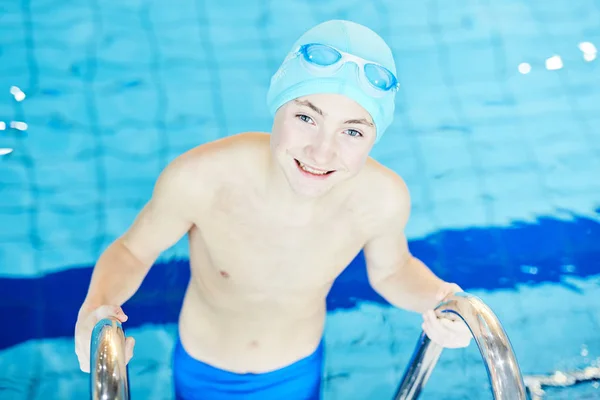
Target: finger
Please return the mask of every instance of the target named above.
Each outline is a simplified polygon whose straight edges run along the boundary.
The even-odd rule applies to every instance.
[[[446,319],[442,319],[441,322],[446,330],[447,330],[452,333],[459,334],[471,334],[470,330],[464,321],[460,320],[461,319],[452,321]]]
[[[82,372],[89,373],[90,371],[90,364],[89,359],[81,358],[79,360],[79,365]]]
[[[447,337],[452,338],[452,342],[458,344],[454,347],[464,347],[468,346],[473,338],[472,334],[468,326],[462,320],[454,321],[449,321],[443,319],[439,321],[439,329],[444,332],[442,334]]]
[[[100,319],[113,317],[117,319],[122,323],[128,320],[128,316],[124,312],[120,306],[104,305],[95,310],[94,313],[97,319],[100,320]]]
[[[430,328],[435,336],[439,342],[446,346],[447,345],[449,340],[452,336],[449,335],[449,333],[444,327],[439,319],[434,319],[429,322],[430,326]]]
[[[452,311],[439,309],[431,309],[431,310],[426,311],[432,315],[430,316],[434,316],[438,318],[443,318],[447,319],[452,320],[460,319],[460,317]]]
[[[424,325],[427,330],[426,332],[430,338],[430,339],[434,340],[434,337],[437,341],[438,336],[439,336],[436,331],[435,324],[437,320],[437,319],[432,309],[423,314],[424,321]]]
[[[465,341],[470,339],[470,332],[457,332],[449,328],[454,326],[459,322],[454,322],[444,318],[438,318],[433,315],[429,315],[427,319],[427,326],[430,333],[437,343],[445,347],[449,348],[464,347],[463,344]]]
[[[460,320],[460,317],[455,314],[451,312],[446,312],[436,311],[432,314],[434,314],[436,318],[441,319],[452,321]]]
[[[455,322],[444,320],[442,320],[433,328],[436,329],[436,334],[442,337],[447,348],[459,348],[466,347],[470,344],[472,337],[471,333],[463,322]],[[456,327],[458,324],[459,328]]]
[[[444,344],[445,344],[444,337],[441,335],[439,333],[431,323],[428,319],[422,324],[422,327],[424,331],[430,340],[439,345],[445,347]]]
[[[442,336],[431,327],[426,325],[425,330],[426,328],[427,335],[432,342],[442,347],[446,348],[448,347],[445,338]]]
[[[432,309],[423,314],[423,327],[428,337],[433,341],[438,344],[448,348],[456,348],[465,347],[469,345],[472,338],[472,335],[469,329],[461,319],[453,320],[448,319],[447,317],[457,317],[452,314],[446,314],[439,318]]]
[[[79,363],[80,368],[83,372],[90,373],[90,354],[91,332],[88,330],[81,329],[75,338],[75,352],[77,356]]]
[[[75,339],[75,353],[77,357],[80,367],[83,372],[89,372],[89,347],[91,340],[90,335],[90,331],[83,328],[79,328],[76,334]]]
[[[126,339],[125,346],[126,360],[126,364],[128,364],[130,360],[131,360],[133,356],[133,352],[135,344],[135,339],[132,337],[127,337]]]
[[[439,330],[440,321],[447,320],[446,315],[442,316],[438,316],[434,310],[430,310],[426,312],[426,318],[430,325],[438,330]]]
[[[435,314],[434,310],[427,310],[423,315],[424,320],[431,322],[435,319],[437,318]]]
[[[464,342],[466,337],[466,340],[470,340],[471,336],[471,333],[467,326],[461,321],[451,321],[444,319],[439,319],[434,325],[438,332],[445,337],[452,338],[457,338],[461,339],[460,342]]]

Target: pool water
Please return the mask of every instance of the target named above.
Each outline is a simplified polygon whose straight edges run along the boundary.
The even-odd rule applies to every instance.
[[[198,144],[247,130],[269,131],[271,122],[265,103],[268,80],[296,38],[309,27],[328,19],[345,18],[370,26],[387,39],[396,54],[400,86],[394,123],[371,155],[403,177],[411,190],[413,210],[407,233],[412,251],[444,279],[454,281],[489,304],[506,329],[524,375],[543,374],[598,365],[600,356],[600,179],[600,66],[594,49],[600,46],[600,2],[453,0],[352,2],[334,1],[232,1],[220,4],[199,0],[98,2],[94,0],[26,1],[0,3],[0,129],[0,233],[0,312],[5,322],[0,334],[0,399],[58,399],[87,397],[89,376],[79,371],[73,348],[73,331],[77,310],[85,294],[92,267],[100,252],[126,229],[149,196],[158,173],[174,157]],[[420,334],[420,316],[391,308],[368,287],[361,253],[337,281],[328,298],[324,400],[385,399],[393,395]],[[179,308],[187,278],[187,245],[184,239],[162,255],[137,294],[124,306],[130,318],[124,329],[137,340],[135,357],[130,366],[133,399],[172,399],[170,360]],[[486,372],[474,343],[466,350],[445,350],[421,398],[425,399],[491,399]],[[544,399],[600,399],[599,382],[587,382],[574,387],[548,389]]]

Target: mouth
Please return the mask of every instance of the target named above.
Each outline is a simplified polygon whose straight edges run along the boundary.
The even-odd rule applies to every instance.
[[[304,174],[315,177],[320,177],[322,178],[332,174],[336,170],[329,170],[331,171],[318,169],[307,165],[303,163],[296,159],[294,159],[298,167]]]

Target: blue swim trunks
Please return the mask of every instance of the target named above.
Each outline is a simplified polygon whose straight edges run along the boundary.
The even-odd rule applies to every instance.
[[[323,342],[320,343],[316,351],[309,356],[281,369],[271,372],[255,374],[251,373],[241,374],[231,372],[214,367],[191,357],[185,350],[178,337],[173,356],[173,369],[175,392],[177,400],[304,400],[319,400],[322,379],[323,355]]]

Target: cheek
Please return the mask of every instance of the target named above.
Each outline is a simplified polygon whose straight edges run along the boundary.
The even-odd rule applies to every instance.
[[[290,123],[289,118],[287,114],[285,109],[281,109],[276,115],[273,127],[272,135],[271,140],[271,147],[274,152],[283,151],[289,146],[291,134],[293,133],[293,128]]]
[[[277,127],[276,131],[273,132],[273,136],[272,140],[274,148],[279,150],[284,149],[289,146],[290,140],[292,133],[291,129],[290,124],[285,121],[281,121],[281,123]]]
[[[303,141],[307,138],[310,133],[310,129],[311,127],[307,124],[301,124],[294,120],[290,120],[283,124],[280,134],[280,141],[281,145],[288,148],[292,148],[299,147],[303,145]]]
[[[365,149],[359,148],[361,149],[353,148],[347,148],[346,151],[342,152],[343,158],[344,163],[348,169],[352,171],[356,171],[363,167],[367,160],[369,155],[369,151]]]
[[[281,146],[281,142],[280,133],[277,129],[277,131],[274,130],[271,134],[270,141],[270,148],[272,153],[278,153]]]
[[[271,148],[273,153],[280,157],[284,157],[292,150],[296,147],[293,140],[294,134],[284,127],[283,127],[271,138]]]

